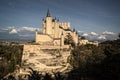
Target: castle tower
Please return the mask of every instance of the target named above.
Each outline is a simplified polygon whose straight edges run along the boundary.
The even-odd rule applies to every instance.
[[[45,24],[46,28],[46,34],[47,34],[51,35],[52,33],[52,18],[50,14],[49,9],[48,9],[46,17],[46,26]]]
[[[56,20],[55,19],[54,26],[54,33],[55,31],[54,36],[55,38],[59,38],[59,22]]]

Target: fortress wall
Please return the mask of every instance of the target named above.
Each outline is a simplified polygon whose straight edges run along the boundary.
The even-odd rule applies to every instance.
[[[24,45],[23,50],[23,57],[22,58],[23,60],[28,58],[30,52],[31,53],[38,53],[42,50],[47,49],[49,50],[54,49],[69,49],[69,45],[64,45],[60,47],[61,46],[47,46],[35,45],[31,45],[27,44],[29,45]]]
[[[51,46],[43,45],[45,46],[37,45],[31,45],[27,44],[29,45],[24,45],[24,50],[26,50],[32,52],[37,51],[35,50],[46,49],[61,49],[59,48],[64,49],[69,49],[69,45],[57,46]]]
[[[47,35],[39,34],[37,34],[36,38],[36,42],[49,42],[53,41],[53,39]]]
[[[60,43],[61,39],[57,39],[59,40],[54,40],[54,44],[55,46],[60,45],[62,44],[60,44],[61,42]]]
[[[69,55],[70,57],[70,50],[68,45],[62,46],[60,50],[60,46],[49,46],[33,45],[24,45],[22,60],[22,67],[23,71],[19,74],[26,73],[30,73],[26,70],[30,67],[38,71],[43,72],[50,72],[57,71],[62,72],[67,69],[70,67],[66,65],[70,64],[67,62],[68,58]]]

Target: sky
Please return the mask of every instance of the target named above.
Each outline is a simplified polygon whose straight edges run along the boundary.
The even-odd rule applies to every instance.
[[[120,31],[120,0],[0,0],[0,39],[4,39],[8,40],[13,39],[17,39],[21,40],[24,39],[28,40],[34,39],[34,32],[36,29],[41,30],[42,23],[42,19],[46,17],[47,10],[49,9],[52,17],[55,18],[55,17],[59,19],[62,22],[70,22],[71,24],[71,29],[75,28],[78,32],[80,35],[84,36],[89,39],[100,39],[104,40],[111,39],[116,39],[117,37],[117,35]]]

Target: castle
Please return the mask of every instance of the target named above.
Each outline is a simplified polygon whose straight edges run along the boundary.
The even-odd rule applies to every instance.
[[[66,35],[71,35],[71,36],[73,40],[76,45],[80,43],[80,45],[88,44],[92,44],[94,43],[87,41],[89,40],[78,40],[78,35],[75,30],[71,30],[70,28],[70,24],[69,22],[65,23],[61,22],[55,18],[56,19],[52,19],[52,18],[49,11],[48,9],[47,15],[45,21],[43,18],[42,23],[42,33],[36,31],[36,37],[35,42],[38,44],[24,44],[23,49],[22,60],[20,69],[18,71],[18,74],[16,74],[17,72],[17,70],[14,75],[18,76],[19,74],[20,76],[22,75],[25,79],[27,74],[28,75],[30,71],[30,67],[31,68],[35,70],[43,73],[43,74],[47,72],[47,73],[60,72],[67,72],[71,70],[72,68],[68,61],[70,58],[71,54],[71,48],[69,46],[64,44],[65,38],[68,36]]]
[[[46,19],[43,19],[42,22],[42,33],[41,33],[37,31],[36,30],[36,35],[35,42],[41,45],[45,45],[60,46],[64,46],[65,44],[64,45],[64,40],[69,33],[71,35],[73,40],[75,44],[78,44],[78,35],[76,31],[74,29],[73,32],[70,28],[70,22],[61,22],[57,19],[55,18],[54,20],[51,16],[49,10],[47,12]]]

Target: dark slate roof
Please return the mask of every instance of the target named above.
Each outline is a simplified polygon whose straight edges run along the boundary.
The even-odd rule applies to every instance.
[[[49,9],[48,9],[46,17],[51,17]]]

